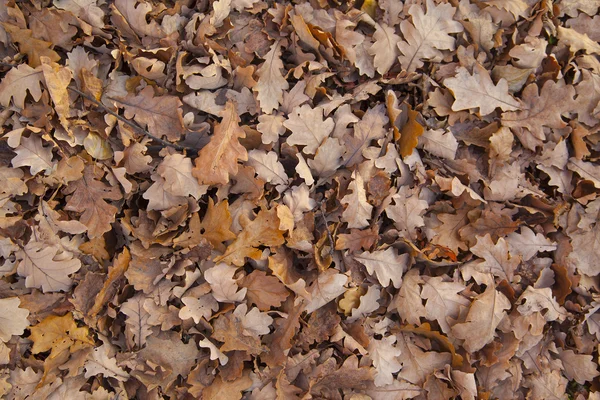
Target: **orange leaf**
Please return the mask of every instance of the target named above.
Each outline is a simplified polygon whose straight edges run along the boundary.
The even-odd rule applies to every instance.
[[[238,171],[238,160],[247,161],[248,157],[246,149],[239,143],[239,139],[246,136],[244,131],[238,124],[240,120],[233,102],[228,101],[223,112],[223,118],[220,124],[215,127],[215,131],[209,143],[199,153],[195,161],[195,167],[191,172],[198,180],[200,184],[214,185],[215,184],[228,184],[230,175],[236,175]]]
[[[408,110],[408,121],[401,130],[400,138],[398,139],[398,143],[400,151],[400,156],[405,157],[410,156],[418,143],[418,137],[422,135],[424,131],[424,129],[422,125],[415,120],[419,114],[418,112],[412,110],[411,106],[407,104]]]

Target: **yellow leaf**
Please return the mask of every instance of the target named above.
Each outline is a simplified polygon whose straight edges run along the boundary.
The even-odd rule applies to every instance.
[[[90,345],[94,345],[94,341],[89,338],[89,331],[87,327],[77,327],[73,317],[72,313],[68,313],[63,316],[50,315],[41,322],[31,328],[31,333],[30,338],[33,342],[32,353],[35,354],[51,350],[53,354],[68,348],[72,353]]]
[[[83,143],[85,150],[94,158],[98,160],[106,160],[112,157],[113,153],[111,148],[107,141],[96,134],[90,132],[84,140]]]

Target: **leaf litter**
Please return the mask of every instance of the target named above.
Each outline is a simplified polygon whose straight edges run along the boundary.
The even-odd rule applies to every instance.
[[[600,22],[598,1],[367,0],[363,2],[234,0],[150,2],[141,0],[0,1],[0,147],[0,397],[10,399],[350,399],[596,399],[599,395],[598,351],[600,336],[600,224],[600,134]]]

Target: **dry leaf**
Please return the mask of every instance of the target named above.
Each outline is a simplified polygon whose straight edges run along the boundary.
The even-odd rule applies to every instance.
[[[402,68],[412,73],[424,65],[422,60],[437,62],[443,58],[443,54],[440,50],[455,50],[455,39],[448,34],[463,32],[463,26],[457,21],[451,20],[456,10],[449,4],[441,4],[437,7],[432,0],[427,0],[427,12],[423,13],[422,7],[417,5],[412,5],[408,11],[412,18],[412,24],[407,20],[403,20],[400,25],[403,35],[406,40],[398,43],[398,47],[402,54],[399,58]]]
[[[495,336],[495,330],[506,315],[506,311],[511,307],[511,303],[506,297],[491,286],[488,286],[488,288],[474,299],[469,309],[465,322],[459,323],[452,327],[452,335],[465,341],[463,345],[467,351],[472,352],[479,350],[492,341]]]
[[[505,111],[513,111],[522,109],[521,103],[512,97],[508,92],[508,84],[505,79],[500,79],[497,85],[494,85],[486,69],[479,64],[475,64],[472,76],[464,66],[458,69],[456,77],[444,79],[444,85],[451,90],[455,98],[452,108],[453,111],[467,110],[478,108],[481,115],[487,115],[493,112],[497,107]]]
[[[222,115],[222,121],[217,125],[209,143],[199,153],[195,161],[195,167],[191,173],[197,178],[199,183],[205,185],[226,184],[230,175],[237,175],[238,167],[237,160],[247,161],[248,158],[246,149],[239,143],[239,139],[246,137],[245,132],[239,127],[239,117],[236,112],[235,106],[232,101],[228,101]]]

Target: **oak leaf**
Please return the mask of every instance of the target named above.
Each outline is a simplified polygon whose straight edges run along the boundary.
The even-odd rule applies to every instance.
[[[591,229],[583,232],[577,231],[571,234],[571,243],[574,250],[568,255],[567,260],[571,266],[575,267],[582,274],[589,276],[595,276],[600,274],[600,265],[597,260],[600,259],[600,223],[596,223]]]
[[[390,307],[395,307],[402,320],[410,324],[417,326],[421,324],[420,318],[425,316],[426,312],[421,295],[422,290],[421,286],[424,282],[423,278],[419,275],[419,271],[415,269],[411,269],[403,276],[403,282],[398,293]]]
[[[213,312],[218,310],[219,306],[217,301],[212,294],[206,294],[197,298],[195,297],[185,296],[180,299],[185,305],[179,312],[179,318],[184,319],[192,318],[197,325],[200,321],[203,318],[207,320],[212,316]]]
[[[459,293],[467,288],[464,284],[457,282],[445,282],[442,277],[427,277],[423,279],[425,283],[421,292],[421,297],[426,300],[425,309],[425,315],[427,319],[431,321],[436,320],[440,326],[441,330],[446,334],[450,333],[450,324],[458,318],[462,309],[470,305],[470,301]]]
[[[523,261],[528,261],[534,257],[539,252],[547,252],[557,250],[557,244],[540,233],[534,233],[529,227],[523,226],[520,230],[520,235],[514,232],[508,235],[506,239],[509,246],[509,252],[513,255],[520,255]]]
[[[378,72],[383,75],[390,70],[397,58],[397,46],[401,39],[395,32],[395,28],[384,23],[376,24],[376,29],[373,35],[374,43],[368,49],[368,53],[374,57],[373,63]]]
[[[394,204],[387,207],[385,211],[388,217],[392,219],[395,223],[396,228],[401,232],[401,235],[411,239],[415,237],[416,228],[423,226],[425,223],[422,214],[427,210],[428,206],[427,201],[419,199],[418,193],[407,186],[402,186],[398,192],[392,197]]]
[[[350,317],[346,319],[349,322],[353,322],[364,317],[369,315],[380,307],[378,301],[381,295],[381,290],[375,285],[373,285],[368,288],[366,293],[360,297],[359,303],[358,307],[353,308]]]
[[[48,246],[43,243],[34,241],[30,241],[19,253],[20,262],[17,269],[17,273],[22,276],[26,277],[25,286],[29,288],[41,288],[43,292],[66,291],[70,289],[72,285],[72,278],[68,276],[81,268],[81,262],[66,253],[59,254],[59,248],[52,246]]]
[[[0,318],[3,322],[0,326],[0,343],[9,341],[13,335],[21,335],[24,333],[25,329],[29,327],[29,323],[27,319],[30,311],[24,308],[18,308],[21,302],[18,297],[11,297],[9,298],[0,299]]]
[[[447,131],[440,129],[434,130],[426,130],[418,139],[420,145],[422,145],[423,149],[436,156],[450,160],[454,160],[458,146],[458,142],[451,131]]]
[[[402,254],[398,255],[394,249],[390,247],[385,250],[380,250],[372,252],[366,251],[356,255],[353,258],[365,266],[369,274],[376,275],[378,280],[383,287],[387,287],[392,283],[395,288],[400,288],[402,283],[402,275],[409,265],[410,258],[409,254]]]
[[[351,229],[349,234],[337,234],[335,249],[338,250],[343,250],[348,249],[351,254],[361,249],[366,250],[370,249],[376,242],[379,238],[379,234],[376,228],[362,230],[356,229]]]
[[[546,321],[563,321],[567,318],[568,314],[565,308],[561,307],[556,301],[551,288],[535,288],[529,285],[519,298],[519,302],[524,301],[524,303],[518,306],[517,309],[523,316],[528,316],[535,312],[543,313],[543,316]]]
[[[45,41],[32,37],[32,30],[26,29],[22,29],[14,25],[5,23],[1,23],[4,28],[14,42],[19,44],[19,51],[22,53],[27,54],[28,63],[31,67],[36,68],[41,65],[40,58],[46,56],[52,61],[57,62],[61,60],[60,55],[50,48],[54,45],[50,42]]]
[[[279,136],[285,133],[285,128],[283,125],[285,118],[281,115],[277,115],[261,114],[258,118],[257,130],[262,134],[261,139],[262,143],[265,144],[275,143],[279,140]]]
[[[206,193],[207,187],[199,185],[197,179],[192,176],[192,163],[190,159],[181,154],[172,154],[166,156],[157,168],[157,173],[165,180],[164,189],[174,196],[186,196],[190,195],[198,200],[202,195]]]
[[[13,150],[17,155],[11,161],[12,165],[17,168],[24,166],[28,166],[31,174],[34,175],[42,171],[48,172],[53,168],[54,164],[52,161],[53,157],[52,151],[52,147],[44,147],[42,140],[40,137],[32,133],[29,137],[21,136],[19,145]]]
[[[138,349],[143,347],[146,343],[146,338],[152,334],[152,330],[148,322],[150,315],[143,306],[146,298],[143,294],[139,293],[121,305],[120,311],[127,316],[125,323],[127,327],[126,334],[129,342],[137,347]]]
[[[261,150],[251,150],[248,154],[248,165],[254,168],[259,178],[275,185],[286,185],[288,178],[283,166],[279,160],[278,154],[273,151],[268,152]]]
[[[328,269],[320,274],[316,281],[308,288],[311,298],[304,306],[304,310],[309,314],[330,302],[347,290],[345,286],[348,280],[347,276],[339,273],[334,269]]]
[[[422,385],[433,372],[441,369],[450,364],[452,356],[447,352],[442,353],[434,351],[424,351],[412,340],[412,335],[405,333],[397,336],[396,348],[405,356],[400,358],[402,364],[402,368],[398,375],[399,379],[405,380],[413,384]]]
[[[207,240],[217,250],[222,251],[226,248],[222,243],[237,237],[231,230],[232,218],[229,209],[229,205],[226,200],[219,203],[215,206],[214,202],[211,197],[208,200],[208,206],[204,217],[198,226],[201,236]]]
[[[561,361],[564,368],[564,374],[569,380],[573,380],[582,385],[589,381],[591,381],[600,374],[598,370],[598,364],[592,361],[593,356],[588,354],[577,354],[572,350],[564,350],[559,352],[558,356]]]
[[[211,400],[219,400],[223,399],[240,400],[242,397],[242,392],[245,391],[252,386],[253,380],[246,374],[242,376],[242,377],[231,382],[226,382],[219,376],[217,376],[211,385],[202,391],[202,399]]]
[[[73,352],[91,345],[94,345],[94,341],[89,337],[89,330],[86,326],[78,327],[73,317],[73,314],[69,312],[63,316],[50,315],[36,325],[30,328],[31,333],[30,338],[33,342],[31,350],[32,354],[37,354],[48,351],[59,353],[64,350],[68,349]]]
[[[88,378],[92,376],[102,375],[106,378],[110,377],[122,382],[128,381],[130,375],[117,365],[117,360],[109,355],[112,346],[105,344],[96,348],[92,352],[91,357],[85,363],[84,367],[86,371],[84,376]]]
[[[293,133],[285,141],[290,145],[300,145],[304,146],[303,153],[308,154],[315,154],[317,149],[332,132],[335,124],[332,118],[323,119],[323,109],[319,107],[311,108],[308,104],[295,108],[283,125]]]
[[[271,114],[273,110],[276,110],[283,101],[283,91],[289,89],[289,84],[282,74],[283,64],[281,60],[281,43],[277,40],[271,47],[270,51],[262,58],[266,61],[256,71],[259,78],[253,90],[258,93],[257,98],[260,104],[262,111],[267,114]]]
[[[347,188],[353,192],[343,197],[340,202],[343,204],[347,205],[342,215],[343,220],[348,223],[348,228],[364,228],[368,226],[372,211],[373,206],[367,202],[366,193],[363,178],[358,170],[351,175],[353,179]]]
[[[87,166],[84,172],[83,178],[70,184],[67,189],[67,193],[72,193],[65,206],[65,210],[70,211],[81,212],[80,220],[88,229],[88,236],[92,238],[100,236],[111,229],[111,224],[115,219],[115,215],[118,210],[115,206],[109,204],[104,200],[117,200],[121,198],[121,194],[117,187],[107,185],[96,179],[95,172],[93,166]]]
[[[245,297],[247,290],[245,287],[238,291],[238,286],[233,277],[237,269],[224,263],[219,263],[205,272],[204,276],[206,280],[210,285],[212,289],[212,293],[215,299],[220,302],[241,302]]]
[[[97,0],[57,0],[52,3],[57,8],[71,12],[72,14],[93,26],[99,28],[104,28],[104,12],[101,8],[97,6]]]
[[[406,122],[400,131],[400,136],[397,140],[400,152],[399,152],[402,157],[409,157],[418,144],[418,138],[424,133],[424,128],[417,120],[419,112],[413,110],[411,106],[406,103],[403,108],[406,112]],[[394,122],[397,123],[398,119]]]
[[[257,306],[259,310],[266,311],[273,307],[279,307],[284,300],[289,296],[289,292],[279,279],[273,276],[269,276],[264,272],[259,270],[255,270],[238,282],[240,286],[247,289],[246,296],[247,294],[248,301]]]
[[[40,85],[43,83],[43,76],[41,68],[33,68],[26,64],[21,64],[16,67],[10,69],[6,74],[0,83],[0,104],[5,107],[9,107],[11,98],[15,106],[24,109],[25,100],[28,92],[36,102],[40,100],[42,93]]]
[[[462,32],[463,28],[460,22],[452,20],[456,9],[449,4],[435,5],[433,1],[427,0],[427,12],[423,13],[422,7],[418,5],[412,5],[408,11],[412,18],[412,23],[404,19],[399,25],[406,41],[399,42],[398,47],[403,55],[399,57],[402,68],[410,72],[414,72],[423,65],[423,60],[438,62],[442,60],[444,54],[439,50],[455,50],[455,39],[448,34]]]
[[[268,348],[261,344],[261,338],[247,331],[244,326],[242,316],[229,313],[220,315],[213,323],[214,330],[212,337],[219,341],[225,343],[221,346],[220,351],[227,352],[236,350],[255,355],[265,352]]]
[[[374,367],[376,368],[376,373],[374,379],[375,386],[380,387],[391,384],[394,380],[393,374],[397,372],[402,368],[402,364],[398,361],[402,353],[401,350],[395,347],[396,340],[396,336],[390,335],[379,340],[373,339],[369,342],[368,351]]]
[[[71,102],[67,88],[73,77],[73,73],[69,68],[63,67],[58,64],[52,62],[46,57],[40,57],[42,69],[46,87],[47,87],[54,105],[54,109],[60,120],[62,126],[69,132],[69,123],[68,119],[70,111],[70,104]]]
[[[568,125],[562,120],[561,115],[568,112],[573,111],[576,107],[576,103],[574,99],[575,93],[575,88],[571,85],[567,85],[561,81],[557,83],[551,80],[547,80],[538,95],[538,85],[534,84],[528,85],[523,91],[522,97],[523,103],[519,111],[513,112],[507,112],[502,115],[502,125],[512,128],[525,128],[536,138],[545,142],[546,136],[543,129],[544,126],[556,129],[564,128]]]
[[[214,133],[210,140],[209,144],[201,149],[195,161],[195,167],[191,172],[198,180],[200,184],[212,185],[219,184],[227,184],[229,180],[229,175],[236,175],[238,171],[238,160],[244,161],[248,161],[248,155],[246,149],[239,143],[239,139],[246,136],[245,132],[238,124],[240,120],[233,102],[228,100],[222,114],[222,119],[220,123],[215,126]]]
[[[154,96],[154,90],[151,86],[147,86],[136,95],[130,94],[124,98],[114,99],[119,105],[125,109],[124,117],[131,119],[147,128],[150,134],[160,138],[166,136],[168,140],[174,141],[179,140],[185,131],[182,114],[182,103],[177,96],[168,96],[170,95]]]
[[[452,111],[458,111],[479,108],[479,112],[483,116],[490,114],[497,108],[508,111],[520,110],[522,107],[520,102],[512,97],[508,92],[508,84],[505,79],[501,79],[495,86],[487,70],[479,64],[475,64],[472,76],[464,66],[459,68],[455,77],[444,79],[444,85],[451,90],[456,100],[452,103]]]
[[[477,236],[477,244],[471,248],[472,253],[477,256],[485,260],[477,264],[474,268],[483,274],[491,273],[502,280],[512,281],[514,277],[514,271],[520,263],[519,257],[511,257],[508,251],[508,245],[504,238],[499,238],[496,244],[493,243],[490,234],[483,236]]]
[[[132,363],[133,368],[130,374],[144,384],[150,391],[160,386],[163,392],[169,392],[169,390],[179,375],[183,376],[187,376],[192,368],[196,363],[199,353],[196,344],[193,342],[184,343],[180,337],[180,333],[170,331],[166,332],[162,332],[158,335],[149,336],[147,346],[135,354],[136,359]]]
[[[144,2],[130,2],[126,0],[116,0],[114,4],[111,4],[112,15],[111,19],[115,26],[125,29],[133,30],[138,36],[142,38],[146,36],[155,37],[162,37],[164,32],[160,25],[153,19],[147,20],[147,15],[153,11],[153,7],[150,3]],[[125,23],[120,23],[121,20]]]
[[[253,221],[246,221],[243,231],[237,237],[226,249],[224,254],[215,258],[215,262],[222,262],[235,265],[239,267],[244,265],[246,257],[257,259],[261,258],[262,252],[258,247],[263,246],[275,247],[284,243],[283,231],[279,230],[280,221],[277,215],[277,211],[275,208],[270,210],[261,210]]]
[[[504,10],[511,13],[515,18],[521,17],[526,14],[526,10],[529,8],[526,2],[522,0],[484,0],[484,3],[495,7],[499,9]]]
[[[479,350],[492,341],[495,335],[495,330],[506,315],[506,310],[510,309],[511,304],[508,298],[498,291],[492,286],[488,286],[484,292],[476,297],[471,304],[465,322],[459,323],[453,326],[451,330],[453,335],[457,338],[465,341],[463,345],[466,350],[470,352],[474,352]]]

